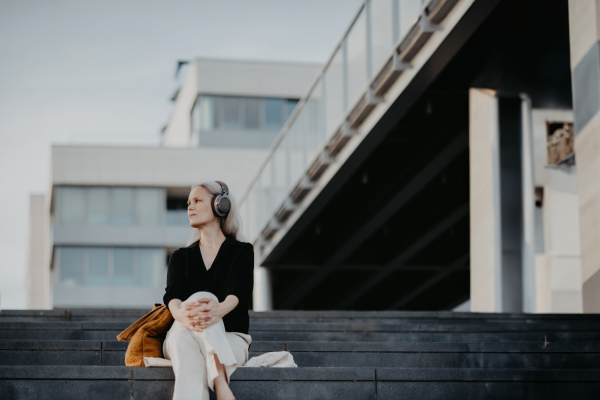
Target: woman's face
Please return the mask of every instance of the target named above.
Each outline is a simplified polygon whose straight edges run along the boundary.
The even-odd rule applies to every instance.
[[[195,187],[190,193],[188,197],[188,215],[190,222],[190,227],[199,228],[206,224],[219,221],[212,211],[210,203],[211,197],[204,187]]]

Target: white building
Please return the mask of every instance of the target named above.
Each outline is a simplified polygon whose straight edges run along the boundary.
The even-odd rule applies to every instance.
[[[256,293],[267,295],[258,308],[380,310],[468,310],[479,312],[598,312],[600,301],[600,182],[598,172],[600,95],[599,20],[595,7],[578,0],[550,2],[539,0],[519,3],[518,11],[510,1],[440,0],[365,0],[324,67],[209,61],[191,62],[160,149],[54,146],[51,187],[40,214],[41,197],[32,198],[30,290],[31,306],[146,306],[163,292],[165,255],[188,240],[184,200],[190,185],[205,177],[225,180],[240,201],[246,239],[255,244]],[[574,149],[560,166],[548,161],[547,126],[553,122],[574,122]],[[47,297],[47,286],[54,288],[53,302],[33,303]],[[542,8],[552,24],[536,18]],[[52,240],[38,233],[52,226]],[[297,98],[301,99],[287,122],[283,124]],[[46,243],[47,250],[40,252],[34,247]]]
[[[190,187],[204,179],[219,179],[227,183],[234,197],[240,196],[300,97],[320,70],[320,66],[308,64],[213,60],[200,59],[189,62],[183,83],[174,97],[174,110],[163,134],[161,147],[146,147],[54,145],[51,152],[50,184],[46,196],[32,195],[31,200],[27,306],[36,309],[70,307],[146,307],[161,300],[165,285],[167,260],[173,250],[185,245],[191,233],[186,211],[186,202]]]

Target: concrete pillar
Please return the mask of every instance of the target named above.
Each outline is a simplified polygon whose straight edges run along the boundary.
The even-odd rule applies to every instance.
[[[253,302],[253,311],[268,311],[272,310],[272,292],[270,275],[270,271],[266,268],[261,266],[256,266],[254,272],[254,279]]]
[[[500,189],[498,159],[498,128],[497,113],[498,101],[495,91],[483,89],[471,89],[469,94],[470,110],[469,142],[470,172],[470,285],[471,312],[492,312],[501,310],[500,276],[501,272],[501,243],[499,193]]]
[[[575,150],[577,167],[581,247],[583,313],[600,313],[600,0],[569,0],[569,20],[573,99],[575,118]]]
[[[522,266],[523,288],[523,312],[532,313],[536,311],[536,276],[535,253],[535,243],[536,239],[535,230],[535,193],[533,123],[531,99],[525,95],[521,95],[522,136],[521,141],[522,150],[521,154],[522,176],[522,201],[523,211]]]
[[[470,89],[470,118],[469,135],[470,167],[471,289],[471,310],[481,312],[512,312],[533,311],[535,307],[535,293],[533,170],[532,158],[530,101],[526,96],[500,96],[494,91],[486,89]]]
[[[26,305],[28,309],[50,309],[50,267],[46,257],[46,249],[48,241],[48,235],[49,229],[47,225],[47,214],[45,206],[46,200],[44,195],[30,195],[28,251],[27,259],[26,294]]]

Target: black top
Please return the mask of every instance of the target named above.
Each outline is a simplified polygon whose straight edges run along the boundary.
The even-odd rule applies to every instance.
[[[193,294],[199,291],[207,291],[212,293],[222,302],[228,295],[233,294],[239,299],[239,304],[230,312],[223,317],[226,332],[235,332],[248,333],[249,325],[249,318],[248,309],[252,298],[253,284],[254,253],[252,243],[242,242],[227,236],[225,240],[221,245],[215,258],[209,270],[206,269],[199,247],[199,240],[189,246],[175,250],[169,260],[167,276],[167,284],[163,298],[163,302],[167,306],[172,299],[179,299],[184,301]]]

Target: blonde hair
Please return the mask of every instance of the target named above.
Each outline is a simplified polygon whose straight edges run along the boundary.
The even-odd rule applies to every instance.
[[[237,205],[237,201],[230,191],[228,196],[230,200],[230,209],[226,216],[222,217],[217,217],[219,220],[221,230],[226,237],[230,237],[240,241],[246,241],[241,231],[242,221]],[[221,185],[214,181],[205,181],[191,187],[190,192],[198,187],[203,187],[208,193],[211,198],[215,195],[222,194],[223,192]],[[192,234],[186,246],[188,246],[200,239],[200,230],[194,227]]]

